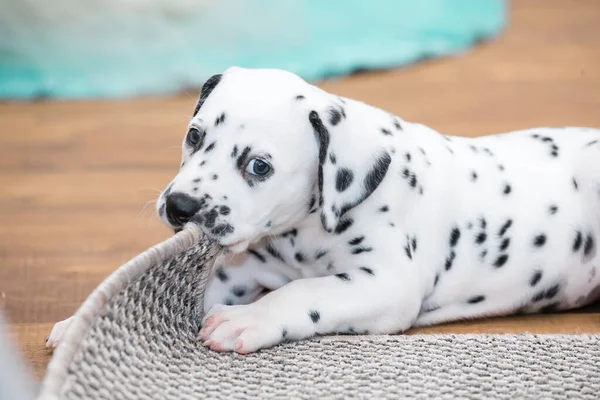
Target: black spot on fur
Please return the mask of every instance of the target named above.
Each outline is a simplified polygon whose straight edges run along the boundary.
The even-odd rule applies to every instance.
[[[503,191],[504,194],[507,195],[511,193],[512,189],[511,185],[509,184],[505,184]]]
[[[247,290],[246,286],[241,285],[237,285],[232,288],[232,294],[237,297],[241,297],[245,295],[247,291]]]
[[[437,286],[437,285],[439,281],[439,276],[440,278],[439,274],[436,274],[434,281],[434,287]]]
[[[230,298],[227,298],[224,303],[226,303],[224,304],[230,306],[235,304],[234,300]]]
[[[512,224],[512,220],[510,219],[508,219],[498,232],[498,236],[503,236],[506,232],[511,226]]]
[[[475,240],[476,243],[478,244],[482,244],[486,241],[487,237],[487,234],[484,232],[480,232],[482,233],[477,234]]]
[[[231,225],[227,223],[228,224],[222,224],[218,225],[211,230],[211,233],[216,236],[221,237],[234,232],[234,227]]]
[[[207,147],[204,151],[206,153],[210,152],[211,151],[215,148],[216,142],[217,141],[213,142],[209,145]]]
[[[338,109],[334,107],[330,107],[328,110],[329,116],[329,120],[330,124],[334,126],[338,124],[341,120],[343,116],[344,115],[342,109],[338,110]]]
[[[532,276],[529,282],[530,286],[534,287],[535,286],[539,283],[542,277],[542,271],[536,271]]]
[[[336,277],[343,281],[349,281],[351,280],[349,275],[346,273],[339,273],[334,275],[336,276]]]
[[[218,268],[215,272],[215,274],[219,280],[225,283],[226,282],[229,280],[229,277],[222,268]]]
[[[474,171],[472,171],[471,174],[471,179],[472,181],[476,181],[478,177],[477,173]]]
[[[223,112],[216,118],[215,122],[215,126],[218,126],[224,123],[226,119],[226,115],[225,112]]]
[[[481,217],[479,220],[481,229],[486,229],[487,225],[487,222],[485,218]]]
[[[591,253],[593,249],[594,245],[594,239],[592,235],[590,234],[588,234],[585,241],[584,248],[584,254],[585,256],[589,256]]]
[[[238,151],[238,147],[236,146],[234,146],[232,151],[231,153],[231,157],[233,158],[237,157]]]
[[[554,205],[551,205],[548,210],[551,215],[552,215],[556,214],[558,210],[558,206]]]
[[[542,234],[535,236],[534,239],[533,243],[535,247],[540,247],[544,246],[547,240],[547,239],[546,235]]]
[[[398,119],[394,118],[394,125],[397,130],[402,130],[402,127]]]
[[[212,180],[217,180],[218,179],[218,175],[217,174],[213,174],[212,176]]]
[[[488,252],[487,250],[483,250],[480,254],[480,257],[482,261],[485,260],[485,256],[486,257]]]
[[[332,152],[330,152],[329,157],[330,162],[334,165],[336,164],[337,160],[337,159],[334,153]]]
[[[505,169],[505,167],[501,164],[500,164],[497,166],[500,171],[504,171]]]
[[[587,147],[592,146],[600,142],[598,141],[600,140],[594,140],[586,144]]]
[[[365,237],[363,236],[358,236],[360,237],[356,237],[349,241],[348,243],[353,246],[360,244],[363,241]]]
[[[409,185],[413,188],[415,188],[417,184],[417,179],[415,174],[412,174],[409,179]]]
[[[219,210],[220,214],[223,215],[229,215],[230,213],[230,208],[227,206],[221,206]]]
[[[315,310],[311,310],[310,312],[309,310],[309,315],[313,323],[318,323],[318,322],[320,319],[320,314],[319,312]]]
[[[374,271],[370,268],[366,267],[360,267],[359,269],[364,272],[370,275],[374,275]]]
[[[413,237],[411,241],[411,245],[412,245],[413,252],[415,252],[417,248],[417,241],[416,237]]]
[[[281,236],[285,238],[289,236],[291,236],[295,237],[298,235],[298,231],[297,228],[293,228],[287,231],[282,233]]]
[[[330,271],[332,271],[334,269],[334,265],[331,261],[327,266],[327,270]]]
[[[298,252],[297,252],[294,257],[296,261],[300,263],[304,263],[305,261],[305,257],[302,253]]]
[[[337,234],[340,234],[346,231],[353,223],[354,222],[352,218],[342,218],[339,222],[334,231],[336,235]]]
[[[364,252],[371,252],[373,248],[369,247],[364,247],[360,246],[362,247],[353,248],[350,252],[354,255],[360,254]]]
[[[493,265],[497,268],[499,268],[505,265],[508,260],[508,255],[506,254],[501,254],[496,260]]]
[[[575,190],[578,190],[578,186],[579,188],[577,180],[574,178],[572,178],[572,182]]]
[[[475,304],[483,302],[485,300],[485,296],[481,295],[476,296],[472,297],[467,300],[467,303],[471,304]]]
[[[386,205],[379,208],[380,213],[381,212],[385,212],[389,211],[389,207]]]
[[[452,250],[447,258],[446,257],[445,263],[445,267],[446,271],[450,270],[451,269],[456,256],[456,254],[454,250]]]
[[[327,250],[318,250],[315,256],[315,260],[316,258],[317,260],[325,256],[328,252]]]
[[[295,100],[299,100],[298,101],[305,99],[305,96],[301,95],[297,95],[295,98]]]
[[[284,258],[283,257],[275,247],[270,243],[268,243],[265,247],[265,249],[270,255],[279,260],[283,262],[285,262]]]
[[[266,263],[266,258],[261,254],[258,251],[250,249],[249,251],[248,249],[249,254],[250,254],[260,261],[260,262],[265,263]]]
[[[381,132],[385,135],[389,136],[393,134],[392,133],[389,129],[383,128],[381,128]]]
[[[541,313],[549,313],[554,312],[558,310],[559,303],[558,302],[554,302],[543,307],[538,311]]]
[[[454,154],[454,151],[448,146],[446,146],[447,150],[452,154]]]
[[[409,162],[410,162],[412,158],[410,153],[408,151],[405,155],[406,161]]]
[[[579,231],[576,232],[576,237],[572,248],[573,252],[577,252],[580,250],[581,246],[583,243],[583,236],[581,232]]]
[[[204,220],[204,225],[208,228],[213,228],[217,217],[218,217],[218,212],[215,210],[217,209],[213,209],[202,213],[202,216]]]
[[[338,192],[342,192],[349,188],[353,181],[354,175],[352,171],[346,168],[341,168],[337,171],[336,178],[336,189]]]
[[[243,170],[245,166],[247,157],[251,150],[251,147],[248,146],[244,148],[244,149],[238,158],[237,157],[236,165],[239,170]]]
[[[281,332],[282,339],[286,340],[288,333],[287,329],[283,328],[282,329],[282,334]]]
[[[201,167],[205,165],[206,164],[206,160],[202,160],[204,161],[200,162],[199,166]]]
[[[207,80],[202,87],[200,96],[195,108],[193,116],[196,116],[202,106],[210,94],[216,87],[219,83],[222,77],[222,74],[214,75]]]
[[[502,241],[499,249],[501,250],[499,251],[504,251],[509,247],[510,243],[510,238],[504,238]]]
[[[412,260],[412,251],[410,246],[409,243],[407,243],[404,248],[406,254],[408,258]]]
[[[456,246],[460,238],[461,234],[461,233],[458,227],[454,227],[451,232],[449,242],[451,247],[452,247]]]

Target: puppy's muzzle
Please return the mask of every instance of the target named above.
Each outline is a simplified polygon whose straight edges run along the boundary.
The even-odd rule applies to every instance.
[[[189,221],[200,209],[202,205],[200,201],[184,193],[177,192],[175,193],[170,193],[166,198],[166,215],[170,224],[174,226],[181,226]]]

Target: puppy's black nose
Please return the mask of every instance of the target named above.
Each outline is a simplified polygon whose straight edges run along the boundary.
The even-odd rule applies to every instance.
[[[189,221],[191,217],[195,215],[197,211],[201,208],[201,202],[186,194],[178,192],[168,194],[166,201],[166,215],[169,222],[176,227],[184,224]]]

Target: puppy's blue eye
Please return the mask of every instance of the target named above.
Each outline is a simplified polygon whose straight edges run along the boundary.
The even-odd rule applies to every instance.
[[[263,160],[256,158],[249,160],[246,168],[246,172],[252,175],[263,177],[267,175],[271,172],[271,167],[268,163]]]
[[[201,134],[198,129],[194,128],[193,128],[188,132],[186,140],[189,145],[193,147],[195,147],[201,140]]]

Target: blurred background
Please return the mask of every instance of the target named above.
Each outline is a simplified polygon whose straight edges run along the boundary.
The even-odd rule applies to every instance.
[[[17,352],[39,379],[44,373],[50,355],[42,342],[54,323],[71,315],[99,282],[129,258],[171,234],[156,218],[153,201],[179,168],[181,141],[204,79],[233,65],[245,67],[275,67],[291,70],[331,92],[358,99],[383,108],[407,120],[421,122],[447,134],[473,136],[539,126],[575,125],[600,127],[600,0],[285,0],[53,0],[0,0],[0,305],[8,323],[4,324]],[[600,332],[600,314],[571,314],[518,317],[451,325],[455,332]]]

